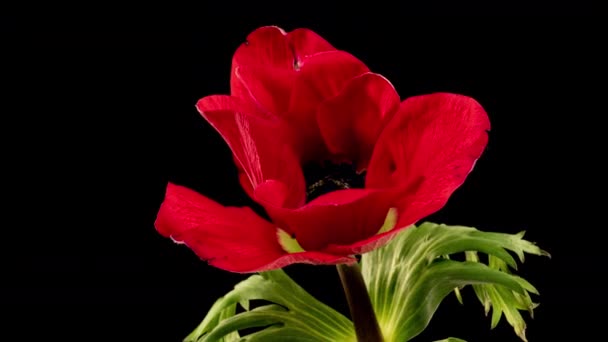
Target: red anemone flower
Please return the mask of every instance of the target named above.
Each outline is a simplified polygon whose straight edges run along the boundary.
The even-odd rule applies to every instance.
[[[402,102],[389,80],[371,71],[353,55],[336,49],[315,33],[306,29],[298,29],[288,33],[277,27],[263,27],[252,32],[232,57],[231,94],[203,97],[197,104],[198,111],[222,136],[231,149],[239,171],[240,182],[248,194],[266,210],[271,221],[262,218],[246,207],[225,207],[183,186],[169,184],[156,221],[156,228],[163,235],[185,244],[211,265],[233,272],[254,272],[279,268],[294,263],[331,264],[356,262],[354,255],[367,252],[384,244],[396,233],[443,207],[449,197],[463,182],[485,148],[488,139],[489,119],[480,104],[466,96],[442,93],[411,97]]]

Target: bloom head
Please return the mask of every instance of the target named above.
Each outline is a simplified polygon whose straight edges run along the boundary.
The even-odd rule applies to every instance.
[[[372,72],[357,58],[334,47],[309,29],[298,29],[288,33],[277,27],[262,27],[251,33],[234,54],[231,73],[231,95],[215,95],[202,98],[197,104],[198,111],[222,136],[231,149],[239,171],[240,182],[251,198],[263,206],[271,220],[265,220],[248,208],[225,207],[185,187],[169,184],[155,224],[159,232],[187,245],[198,255],[216,267],[235,272],[254,272],[278,268],[294,263],[331,264],[355,262],[353,255],[367,252],[384,244],[396,233],[443,207],[449,197],[463,182],[486,146],[490,125],[486,113],[476,101],[466,96],[442,93],[412,97],[402,101],[389,81],[382,76]]]

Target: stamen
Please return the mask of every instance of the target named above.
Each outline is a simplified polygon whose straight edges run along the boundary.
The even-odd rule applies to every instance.
[[[307,165],[304,169],[304,173],[307,186],[307,203],[322,195],[330,192],[344,189],[359,188],[364,188],[365,171],[358,173],[353,165],[347,163],[335,164],[327,161],[321,164],[313,164]]]

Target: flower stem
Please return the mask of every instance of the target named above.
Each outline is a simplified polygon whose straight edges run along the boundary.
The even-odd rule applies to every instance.
[[[341,264],[336,266],[341,280],[348,303],[351,315],[354,325],[358,342],[382,342],[383,340],[379,325],[370,300],[360,269],[359,265],[355,263],[352,265]]]

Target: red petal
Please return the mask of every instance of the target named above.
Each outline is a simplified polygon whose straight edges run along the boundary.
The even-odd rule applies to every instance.
[[[271,120],[263,117],[256,111],[256,107],[236,98],[228,96],[210,96],[202,99],[197,103],[198,110],[207,120],[222,136],[229,146],[249,180],[252,189],[268,180],[274,180],[282,183],[289,190],[288,197],[284,201],[286,206],[299,206],[305,202],[305,187],[304,180],[298,159],[289,145],[285,143],[288,130],[280,120]]]
[[[268,180],[254,189],[254,193],[252,198],[256,199],[258,202],[263,203],[269,204],[269,205],[283,208],[285,207],[289,207],[287,201],[289,194],[289,189],[281,182],[273,180]]]
[[[238,174],[239,182],[241,185],[243,189],[248,196],[253,199],[254,197],[254,192],[253,187],[250,181],[248,176],[242,168],[240,166],[236,168],[239,168]],[[234,164],[239,165],[238,159],[237,161],[236,159]]]
[[[313,55],[304,61],[298,74],[291,99],[290,107],[291,111],[298,112],[305,112],[312,109],[316,109],[319,104],[325,100],[336,96],[346,85],[352,79],[369,71],[369,70],[360,60],[348,53],[343,51],[330,51]]]
[[[353,56],[343,51],[332,51],[315,54],[304,60],[294,84],[290,100],[289,112],[286,118],[290,125],[299,129],[296,138],[296,150],[301,152],[303,161],[311,160],[319,157],[325,149],[316,120],[316,110],[322,102],[335,96],[340,93],[350,80],[369,71],[364,64]]]
[[[273,220],[291,233],[295,234],[297,240],[305,250],[322,250],[330,244],[351,244],[374,235],[381,227],[394,198],[387,191],[376,191],[364,189],[350,189],[331,192],[320,197],[298,209],[288,209],[273,205],[264,201],[260,200]],[[255,193],[258,200],[258,188]]]
[[[277,26],[266,26],[258,29],[249,34],[245,43],[240,46],[233,56],[231,78],[231,95],[245,99],[251,96],[266,109],[273,113],[281,113],[287,109],[291,87],[289,80],[300,66],[304,58],[310,55],[324,51],[335,50],[328,42],[310,30],[304,29],[298,29],[288,34]],[[255,72],[257,76],[247,77],[243,68],[264,69],[260,72]],[[274,96],[269,96],[263,92],[274,94]],[[280,101],[286,102],[283,106]]]
[[[244,65],[263,65],[275,67],[293,69],[294,63],[294,58],[292,50],[289,45],[287,37],[287,33],[280,28],[275,26],[265,26],[255,30],[248,35],[245,42],[240,45],[233,57],[233,67]]]
[[[363,254],[383,246],[391,240],[394,236],[396,234],[404,229],[411,227],[412,226],[402,226],[396,225],[394,229],[380,234],[373,235],[367,238],[348,245],[333,244],[324,249],[323,251],[330,254],[347,255]]]
[[[273,67],[257,66],[240,66],[235,69],[235,77],[240,81],[242,86],[247,92],[247,97],[241,94],[240,98],[252,99],[255,103],[266,111],[275,116],[284,116],[289,107],[289,101],[293,87],[296,74],[295,70],[290,70]]]
[[[365,169],[369,161],[376,141],[384,124],[399,107],[400,99],[391,83],[379,74],[366,73],[351,80],[345,88],[335,97],[324,102],[317,111],[318,124],[325,143],[331,153],[340,156],[344,156],[349,160],[354,162],[358,170]]]
[[[207,96],[199,100],[196,105],[197,109],[201,112],[228,111],[242,113],[252,117],[257,117],[261,119],[267,118],[272,121],[273,117],[270,117],[257,106],[254,104],[242,99],[226,95],[210,95],[212,96]]]
[[[300,28],[291,32],[287,35],[289,43],[292,46],[296,61],[296,65],[301,64],[304,59],[319,52],[332,51],[336,49],[325,40],[314,32],[308,29]]]
[[[375,188],[396,188],[403,192],[399,205],[399,218],[398,227],[410,225],[443,207],[452,193],[462,184],[485,148],[488,140],[487,132],[490,128],[489,119],[481,105],[471,98],[465,96],[445,93],[438,93],[429,95],[412,97],[404,101],[397,113],[382,133],[374,150],[366,179],[366,187]]]
[[[169,184],[167,188],[165,199],[160,208],[155,224],[158,231],[163,235],[184,243],[189,247],[201,258],[208,261],[212,265],[222,269],[234,272],[256,272],[279,268],[294,263],[329,264],[344,263],[353,263],[353,259],[317,252],[306,252],[289,254],[284,251],[277,240],[277,228],[272,224],[262,219],[248,208],[225,207],[185,187]]]
[[[276,26],[265,26],[255,30],[248,35],[246,40],[236,51],[233,57],[233,67],[244,66],[267,66],[294,70],[298,60],[302,60],[311,55],[322,52],[335,50],[335,48],[314,32],[307,29],[297,29],[289,33]]]

